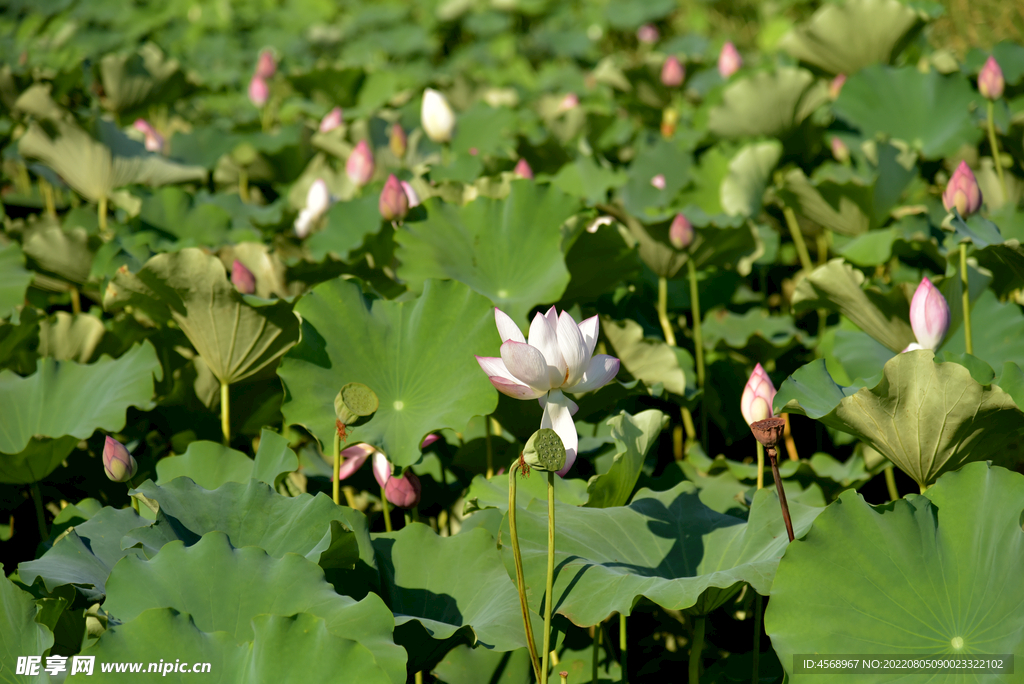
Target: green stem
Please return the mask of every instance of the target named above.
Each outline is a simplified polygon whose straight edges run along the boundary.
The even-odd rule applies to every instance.
[[[381,485],[381,501],[383,512],[386,532],[391,533],[393,530],[390,515],[390,509],[386,494],[385,488]]]
[[[45,517],[43,503],[40,489],[37,482],[33,482],[30,486],[31,494],[34,502],[38,525],[41,538],[41,543],[46,543],[49,539],[49,533]]]
[[[808,274],[813,268],[813,266],[797,220],[792,209],[788,207],[784,207],[783,212],[802,267]]]
[[[40,176],[38,180],[39,189],[44,201],[46,214],[52,218],[56,218],[55,195],[53,186],[44,178]]]
[[[105,233],[107,230],[107,208],[108,200],[106,195],[100,195],[98,202],[98,222],[101,233]]]
[[[226,382],[221,381],[220,393],[221,397],[221,424],[223,441],[226,446],[230,443],[230,417],[229,394],[229,386]]]
[[[526,594],[522,558],[519,544],[516,517],[517,506],[516,499],[516,474],[519,466],[514,462],[510,468],[509,473],[509,527],[515,565],[517,590],[519,595],[528,649],[536,680],[540,682],[540,663],[538,658]]]
[[[818,266],[827,264],[828,256],[829,236],[825,230],[818,234],[816,240],[817,246]],[[827,326],[828,310],[824,308],[817,309],[818,317],[818,342],[819,348]]]
[[[999,153],[998,143],[995,132],[994,119],[994,102],[988,101],[987,118],[988,135],[994,164],[1003,192],[1004,201],[1009,201],[1006,182]]]
[[[962,302],[964,325],[965,346],[967,354],[973,354],[970,313],[970,304],[968,276],[966,257],[966,243],[960,243],[960,265],[962,288]]]
[[[333,443],[333,486],[332,490],[333,500],[335,504],[340,505],[340,441],[340,435],[335,429]]]
[[[493,457],[492,434],[491,418],[488,416],[484,416],[485,425],[486,447],[486,478],[489,479],[493,476]]]
[[[423,672],[418,670],[415,674],[415,684],[423,684],[424,679],[423,678]]]
[[[687,263],[690,291],[693,334],[694,339],[697,382],[699,389],[704,390],[706,379],[706,371],[705,367],[702,330],[702,319],[696,268],[692,257]],[[706,401],[702,397],[701,416],[702,430],[701,428],[702,445],[705,453],[709,453],[708,414]]]
[[[693,641],[691,646],[689,662],[689,684],[699,684],[699,672],[701,664],[701,654],[704,645],[705,627],[706,616],[700,616],[695,618]]]
[[[592,675],[591,684],[598,684],[598,668],[600,653],[600,648],[602,632],[601,624],[600,623],[591,628],[594,630],[593,639],[592,666]]]
[[[71,301],[72,311],[75,315],[81,313],[81,308],[80,295],[79,291],[76,286],[71,285],[69,292]]]
[[[627,616],[621,612],[619,616],[620,620],[619,640],[620,656],[620,663],[622,675],[622,683],[628,682],[627,637]]]
[[[667,313],[667,279],[659,276],[658,283],[657,314],[667,343],[672,346],[676,346],[676,340],[672,326]]]
[[[757,479],[757,489],[762,489],[764,484],[764,446],[759,442],[757,442],[757,462],[758,466]]]
[[[900,498],[898,492],[896,485],[893,467],[889,467],[884,470],[886,484],[889,496],[891,501],[896,501]]]
[[[140,513],[139,503],[137,498],[132,496],[129,494],[132,504],[134,510],[137,515],[141,514]],[[136,488],[131,478],[128,478],[128,484],[127,482],[129,490]]]
[[[543,647],[543,660],[541,672],[541,684],[547,684],[548,676],[548,661],[550,656],[551,620],[553,597],[554,556],[555,548],[555,523],[554,472],[548,472],[547,494],[548,502],[548,548],[544,624]]]
[[[763,598],[760,594],[755,592],[754,619],[755,617],[755,631],[753,644],[752,663],[752,684],[758,684],[759,680],[759,665],[761,625],[763,610]]]
[[[240,166],[238,172],[238,185],[239,197],[243,203],[249,203],[250,199],[248,184],[248,174],[246,169],[244,166]]]

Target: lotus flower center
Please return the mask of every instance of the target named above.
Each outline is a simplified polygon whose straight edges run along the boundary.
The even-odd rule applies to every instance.
[[[401,411],[404,407],[404,402],[400,400],[398,400],[394,402],[393,406],[396,411]]]
[[[951,639],[951,645],[954,650],[959,650],[963,648],[964,642],[961,637],[958,636]]]

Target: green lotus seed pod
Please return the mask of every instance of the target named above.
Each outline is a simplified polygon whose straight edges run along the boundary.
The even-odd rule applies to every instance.
[[[379,407],[379,400],[376,394],[366,385],[359,383],[349,383],[344,385],[336,397],[334,403],[337,417],[343,424],[348,425],[353,423],[360,418],[373,415]]]
[[[542,428],[534,433],[529,439],[523,451],[523,458],[528,466],[547,472],[557,472],[564,467],[566,459],[566,452],[562,441],[556,432],[549,428]]]

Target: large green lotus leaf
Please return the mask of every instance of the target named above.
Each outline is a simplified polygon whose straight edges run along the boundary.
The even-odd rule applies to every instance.
[[[695,217],[690,217],[695,228],[694,239],[686,251],[677,250],[668,242],[669,222],[656,225],[645,225],[630,217],[624,217],[631,234],[636,239],[641,260],[658,276],[672,278],[691,257],[699,270],[713,266],[721,268],[734,268],[741,274],[749,274],[751,261],[763,247],[760,243],[754,227],[737,217],[738,226],[721,226],[708,220],[699,222]]]
[[[743,314],[736,314],[724,308],[717,308],[707,312],[702,323],[702,330],[705,349],[730,349],[742,352],[750,358],[763,360],[777,358],[803,340],[803,333],[795,326],[792,316],[772,316],[763,308],[753,308]]]
[[[978,97],[965,77],[959,74],[943,76],[933,71],[922,73],[913,67],[894,68],[874,64],[849,77],[833,107],[839,117],[868,136],[883,135],[904,141],[928,160],[952,155],[963,145],[975,145],[984,133],[973,121],[972,108]]]
[[[611,436],[617,450],[607,472],[593,476],[587,484],[588,495],[587,506],[597,508],[606,508],[625,505],[629,501],[640,475],[646,455],[667,423],[667,416],[659,410],[650,409],[633,416],[625,412],[609,419],[608,423],[611,427]]]
[[[33,277],[31,272],[24,268],[24,258],[20,247],[14,242],[0,249],[0,318],[5,318],[12,313],[14,308],[23,304],[26,290]]]
[[[167,59],[154,43],[146,43],[137,52],[123,55],[114,54],[104,55],[99,64],[104,96],[104,104],[115,112],[123,112],[145,104],[153,105],[173,101],[182,95],[186,87],[184,75],[181,71],[177,60]]]
[[[496,406],[496,393],[473,356],[495,356],[500,345],[490,302],[460,282],[427,281],[419,298],[400,302],[377,300],[369,307],[358,284],[338,278],[315,287],[296,304],[296,312],[302,316],[303,340],[284,358],[278,371],[287,392],[282,410],[287,423],[303,425],[324,444],[331,444],[336,430],[334,399],[341,387],[348,382],[361,382],[378,395],[380,407],[368,422],[350,429],[348,443],[366,442],[380,448],[395,465],[408,466],[420,460],[419,444],[429,432],[447,427],[460,431],[474,415],[489,415]]]
[[[847,491],[816,520],[804,540],[792,545],[778,568],[764,622],[781,662],[794,682],[813,681],[813,677],[792,676],[794,653],[845,654],[909,654],[923,658],[943,656],[980,657],[984,654],[1020,654],[1024,643],[1024,618],[1018,608],[1024,601],[1024,587],[1019,580],[1020,567],[1024,564],[1024,544],[1019,517],[1024,504],[1024,479],[1020,474],[979,462],[941,477],[927,492],[879,507],[870,506],[855,491]],[[1005,676],[915,676],[914,681],[1012,681]],[[856,680],[866,682],[894,681],[891,674],[858,674]],[[814,609],[815,620],[807,620],[809,607]]]
[[[600,227],[593,233],[588,232],[581,226],[566,249],[566,265],[572,277],[561,299],[562,306],[569,309],[574,302],[580,304],[593,302],[604,293],[612,292],[622,282],[638,276],[641,266],[641,262],[632,241],[618,226]]]
[[[866,207],[869,190],[860,178],[852,177],[851,182],[840,185],[840,192],[833,193],[830,202],[808,179],[801,169],[795,167],[784,175],[784,184],[779,193],[784,202],[799,214],[843,236],[857,236],[869,231],[870,221]]]
[[[517,116],[515,111],[506,107],[493,107],[482,101],[478,101],[467,110],[459,114],[457,127],[451,143],[451,150],[458,154],[480,155],[485,157],[496,156],[507,158],[514,158],[516,143],[515,129]]]
[[[895,353],[901,351],[915,339],[909,324],[909,304],[904,301],[906,308],[890,305],[890,301],[880,296],[871,297],[861,288],[864,278],[862,273],[845,263],[842,258],[835,258],[814,270],[798,283],[792,299],[793,312],[797,312],[819,308],[836,310]]]
[[[692,154],[660,136],[653,141],[642,144],[629,168],[629,178],[618,194],[622,204],[628,212],[644,221],[659,221],[672,217],[669,206],[676,194],[688,184],[691,178],[690,169],[693,163]],[[652,182],[656,176],[663,176],[664,187],[657,187]]]
[[[191,615],[196,627],[205,632],[226,631],[239,642],[254,639],[253,618],[263,614],[286,616],[306,612],[326,620],[328,632],[336,636],[357,641],[372,652],[378,665],[385,669],[394,684],[405,682],[405,652],[392,641],[394,618],[378,596],[372,593],[359,602],[336,593],[325,580],[323,571],[313,562],[291,552],[275,559],[258,547],[233,548],[223,532],[209,532],[195,545],[187,547],[177,541],[166,544],[151,561],[128,556],[116,565],[107,581],[107,598],[102,607],[123,623],[134,619],[148,609],[166,607]]]
[[[60,361],[70,360],[86,364],[92,357],[106,331],[102,321],[98,317],[83,313],[73,314],[58,310],[52,318],[40,320],[39,335],[39,352],[41,356],[48,356]]]
[[[33,437],[21,452],[14,454],[0,454],[0,483],[17,484],[28,484],[40,481],[59,466],[74,450],[80,440],[73,436],[64,436],[54,439]]]
[[[1018,305],[1012,301],[1003,302],[990,290],[983,290],[971,306],[973,355],[985,361],[994,368],[1000,368],[1006,361],[1024,365],[1024,345],[1020,344],[1024,336],[1024,315]],[[950,331],[940,350],[959,355],[966,352],[963,327],[958,313],[961,308],[960,297],[953,298],[946,295],[952,311]],[[956,292],[960,292],[959,275],[946,279],[957,285]],[[974,289],[972,281],[972,294]]]
[[[645,338],[643,328],[633,320],[615,321],[604,317],[600,327],[613,349],[613,353],[621,362],[626,371],[649,386],[660,382],[669,391],[680,396],[687,395],[687,378],[672,347],[663,340],[656,338]],[[694,383],[691,377],[690,384]]]
[[[125,426],[125,411],[130,406],[149,409],[154,395],[153,376],[162,377],[162,371],[153,344],[144,340],[116,360],[103,355],[97,362],[87,365],[47,358],[40,359],[37,372],[27,377],[21,377],[9,371],[0,371],[0,454],[16,454],[24,450],[33,437],[60,437],[70,434],[80,440],[90,437],[95,430],[117,431]]]
[[[54,225],[34,231],[25,238],[23,246],[26,255],[34,261],[38,269],[54,274],[72,283],[82,285],[88,280],[98,239],[91,239],[84,228],[77,227],[65,232],[60,226]]]
[[[750,217],[755,216],[761,211],[762,199],[772,173],[781,157],[783,149],[781,142],[773,140],[745,145],[729,162],[729,172],[722,182],[720,190],[722,208],[728,215]]]
[[[210,490],[216,489],[226,482],[247,483],[252,476],[253,462],[248,456],[221,443],[209,441],[197,441],[190,443],[184,454],[162,458],[156,463],[157,485],[164,485],[179,477],[188,477],[201,487]]]
[[[782,38],[778,46],[796,58],[832,74],[852,74],[867,66],[880,63],[891,63],[925,23],[921,13],[896,0],[848,0],[842,4],[828,4],[821,6],[806,23],[794,28]]]
[[[507,512],[509,501],[509,483],[507,473],[488,479],[479,475],[474,478],[465,495],[465,514],[492,508]],[[555,478],[555,500],[570,506],[583,506],[587,501],[589,496],[587,492],[587,482],[577,478]],[[543,473],[537,471],[525,478],[518,476],[517,483],[517,502],[520,507],[524,507],[533,500],[546,502],[547,480]]]
[[[556,302],[565,290],[570,278],[560,247],[561,235],[558,227],[578,209],[578,201],[556,189],[524,180],[512,182],[509,196],[503,200],[481,197],[463,206],[456,206],[433,199],[425,202],[428,215],[425,221],[406,224],[394,234],[397,243],[396,258],[402,262],[397,274],[418,291],[427,278],[448,278],[465,283],[522,324],[533,306]]]
[[[715,512],[701,503],[693,483],[683,482],[665,492],[639,491],[629,506],[598,509],[556,505],[554,610],[581,627],[600,623],[615,611],[627,615],[641,595],[668,609],[680,610],[695,606],[704,593],[724,595],[744,580],[767,596],[778,561],[789,544],[776,495],[763,489],[755,495],[748,521]],[[532,609],[539,612],[546,580],[547,530],[546,502],[534,501],[517,518],[528,595]],[[795,533],[799,538],[822,509],[794,503],[789,504]],[[512,550],[503,542],[502,552],[507,571],[512,572]],[[502,540],[508,537],[507,519],[502,525]]]
[[[619,188],[626,183],[629,177],[626,172],[602,166],[590,156],[580,156],[575,161],[567,163],[551,178],[551,184],[566,193],[581,198],[589,204],[595,204],[606,201],[608,191]]]
[[[814,110],[828,99],[827,87],[807,70],[791,67],[782,67],[772,72],[763,72],[737,80],[726,87],[720,104],[709,111],[708,130],[719,137],[730,138],[749,136],[782,136],[801,124]]]
[[[178,187],[165,187],[143,199],[139,216],[143,225],[158,229],[175,237],[180,241],[175,247],[197,246],[218,246],[226,241],[232,217],[225,208],[209,202],[196,203],[191,194]]]
[[[447,684],[479,684],[482,680],[492,684],[529,684],[534,681],[528,651],[524,649],[507,653],[498,652],[481,646],[473,647],[461,644],[446,653],[431,672],[438,680]]]
[[[379,208],[379,193],[367,193],[362,196],[333,204],[326,214],[324,228],[308,237],[306,244],[315,260],[321,261],[329,255],[333,255],[343,261],[348,262],[355,257],[368,238],[378,234],[383,226]]]
[[[36,621],[38,609],[31,594],[24,591],[7,578],[0,564],[0,681],[4,684],[19,684],[25,682],[50,682],[48,674],[42,671],[36,678],[15,674],[18,657],[26,656],[43,656],[54,643],[53,633],[44,625]]]
[[[122,509],[104,507],[87,521],[74,526],[39,559],[21,563],[19,567],[19,576],[28,586],[40,578],[49,593],[59,586],[71,583],[90,603],[104,600],[105,584],[112,568],[120,559],[128,555],[140,557],[143,553],[136,549],[122,549],[121,541],[125,534],[148,523],[130,508]]]
[[[108,286],[103,299],[106,310],[135,305],[156,321],[174,320],[221,383],[230,384],[251,376],[274,362],[299,339],[299,325],[289,302],[246,299],[231,284],[219,259],[198,249],[190,248],[178,252],[159,254],[150,259],[138,273],[133,274],[124,269],[119,270]]]
[[[146,662],[141,673],[131,675],[132,682],[161,683],[189,682],[206,673],[146,672],[150,663],[164,662],[170,664],[185,660],[188,667],[195,663],[210,664],[209,674],[222,684],[260,682],[303,683],[311,681],[330,681],[342,673],[352,681],[386,684],[392,681],[365,645],[332,634],[325,620],[305,612],[290,616],[259,615],[252,618],[252,642],[238,644],[227,631],[207,632],[199,630],[189,616],[168,608],[154,608],[144,612],[132,621],[107,629],[95,644],[84,651],[84,655],[95,656],[97,663],[121,662],[134,663],[144,653]],[[125,680],[124,673],[105,673],[95,666],[93,676],[76,675],[75,682],[114,682]]]
[[[923,487],[932,483],[938,475],[972,461],[1008,458],[1021,449],[1020,433],[1024,423],[1024,415],[1007,392],[993,384],[982,385],[972,377],[969,370],[958,363],[935,363],[931,350],[918,350],[897,355],[885,365],[881,379],[874,387],[842,388],[835,384],[820,360],[804,366],[784,382],[773,402],[777,412],[801,413],[834,428],[857,436],[897,465]]]
[[[189,546],[209,532],[216,530],[225,533],[234,547],[257,546],[278,559],[289,552],[302,555],[325,569],[354,569],[358,564],[364,573],[376,573],[367,520],[359,511],[336,505],[324,494],[289,497],[278,494],[267,484],[254,479],[244,483],[229,482],[211,491],[191,482],[185,477],[161,486],[146,481],[137,490],[160,505],[156,521],[152,526],[136,529],[126,534],[123,545],[140,544],[146,555],[153,558],[168,541],[180,540]],[[351,587],[352,592],[358,592],[360,587]]]

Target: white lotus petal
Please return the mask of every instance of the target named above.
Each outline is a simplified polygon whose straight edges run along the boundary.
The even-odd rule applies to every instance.
[[[551,428],[559,435],[566,450],[565,466],[557,473],[563,477],[573,465],[576,459],[578,444],[578,437],[571,413],[568,399],[560,390],[554,390],[549,393],[545,405],[540,428]]]
[[[548,367],[548,388],[556,388],[564,384],[567,368],[558,345],[557,330],[557,317],[555,321],[556,325],[553,325],[547,316],[537,313],[531,323],[528,341],[530,346],[534,347],[542,353]]]
[[[382,452],[376,451],[373,456],[372,468],[375,478],[380,486],[384,487],[389,479],[391,478],[392,472],[391,466]]]
[[[510,340],[502,344],[500,351],[502,360],[506,368],[516,380],[537,390],[546,391],[551,388],[549,368],[541,351],[531,345]]]
[[[508,370],[501,358],[493,357],[486,357],[474,356],[482,369],[489,377],[496,376],[509,381],[519,382]]]
[[[597,315],[585,320],[579,324],[579,329],[585,342],[587,349],[587,358],[589,359],[593,354],[599,335],[599,320]]]
[[[544,390],[538,390],[523,384],[516,380],[508,380],[504,378],[496,376],[490,376],[489,379],[494,387],[500,392],[510,397],[523,400],[532,399],[545,396],[547,392]]]
[[[495,307],[495,317],[496,325],[503,343],[510,339],[519,342],[525,343],[526,341],[520,329],[513,319],[499,309]]]
[[[599,388],[612,381],[619,370],[620,364],[619,359],[600,353],[592,358],[589,365],[580,382],[573,386],[564,388],[567,392],[580,393]]]
[[[586,344],[578,325],[568,312],[563,311],[558,318],[557,331],[558,346],[562,357],[566,363],[567,373],[565,384],[570,386],[576,384],[587,369],[590,357],[587,351]]]

